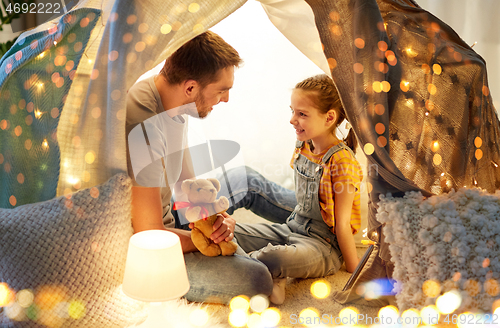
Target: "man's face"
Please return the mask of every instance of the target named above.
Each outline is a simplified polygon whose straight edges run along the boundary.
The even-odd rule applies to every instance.
[[[204,118],[213,110],[213,106],[217,105],[220,101],[228,102],[229,98],[229,90],[232,88],[234,79],[234,67],[232,66],[219,70],[218,77],[217,81],[210,84],[199,90],[199,91],[195,98],[195,102],[197,109],[199,118]]]

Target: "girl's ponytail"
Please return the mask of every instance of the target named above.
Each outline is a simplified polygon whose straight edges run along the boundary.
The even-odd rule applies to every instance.
[[[358,142],[354,132],[352,128],[350,128],[348,133],[347,137],[343,140],[346,145],[355,153],[356,153],[356,149],[358,145]]]

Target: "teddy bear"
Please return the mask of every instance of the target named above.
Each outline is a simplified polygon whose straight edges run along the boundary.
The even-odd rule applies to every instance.
[[[229,241],[223,241],[216,244],[209,238],[213,231],[213,226],[218,214],[226,211],[229,206],[229,202],[227,198],[223,196],[216,200],[217,193],[220,189],[220,182],[216,179],[211,178],[209,179],[189,179],[182,182],[181,187],[182,191],[187,195],[189,202],[174,202],[174,209],[184,208],[187,207],[185,214],[187,220],[194,223],[194,227],[191,233],[191,238],[193,243],[201,253],[207,256],[232,255],[235,253],[237,247],[236,243]]]

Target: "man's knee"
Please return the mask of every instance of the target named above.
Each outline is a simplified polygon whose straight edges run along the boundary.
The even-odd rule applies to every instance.
[[[272,278],[271,274],[266,265],[257,261],[253,261],[256,262],[246,270],[245,278],[243,279],[247,282],[241,282],[247,286],[245,287],[246,291],[243,291],[242,294],[251,297],[258,294],[263,294],[269,296],[272,292],[273,285]]]
[[[191,287],[186,297],[189,301],[204,301],[218,299],[217,303],[223,303],[227,304],[233,297],[240,295],[245,295],[249,297],[259,294],[270,295],[273,287],[271,274],[264,264],[254,259],[244,256],[235,255],[226,257],[222,256],[212,258],[204,256],[197,252],[185,254],[185,260]]]

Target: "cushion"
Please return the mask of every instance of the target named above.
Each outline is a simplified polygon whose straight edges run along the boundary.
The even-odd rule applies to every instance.
[[[400,310],[411,308],[420,309],[426,305],[434,304],[439,296],[448,291],[455,290],[461,295],[461,302],[458,311],[471,311],[480,310],[491,312],[493,303],[499,293],[498,282],[500,275],[499,247],[500,243],[500,191],[493,195],[479,189],[464,189],[426,198],[416,192],[408,192],[403,198],[381,197],[377,217],[380,222],[385,223],[384,231],[395,267],[393,276],[396,281],[396,299]]]
[[[118,174],[102,185],[40,203],[28,204],[12,209],[0,209],[0,277],[1,289],[10,291],[10,304],[0,312],[0,327],[125,327],[143,318],[142,304],[127,297],[122,293],[120,287],[123,277],[129,239],[132,233],[130,210],[131,180],[125,174]]]

